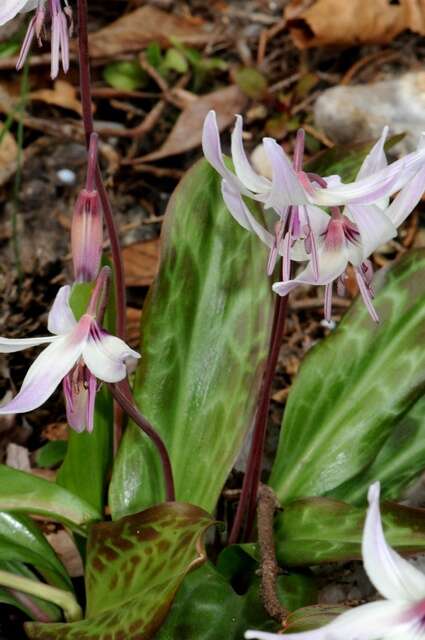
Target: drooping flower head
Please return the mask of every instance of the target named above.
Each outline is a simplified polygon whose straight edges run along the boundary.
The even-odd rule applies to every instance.
[[[92,133],[90,140],[86,186],[79,195],[73,214],[71,230],[71,243],[74,272],[74,278],[76,282],[87,282],[94,281],[98,274],[101,260],[103,239],[103,219],[99,197],[95,184],[95,177],[97,165],[97,134]]]
[[[113,383],[123,380],[127,374],[127,363],[136,360],[141,356],[120,339],[106,332],[101,325],[107,294],[106,289],[110,270],[106,267],[100,273],[92,294],[86,313],[77,321],[70,305],[71,287],[65,286],[60,289],[48,317],[48,329],[52,335],[46,337],[17,339],[0,338],[0,353],[10,353],[45,344],[49,344],[34,361],[25,377],[19,392],[11,401],[0,407],[0,415],[29,412],[39,407],[51,396],[62,380],[63,382],[69,425],[77,431],[93,430],[94,406],[98,380]]]
[[[34,37],[38,42],[39,46],[42,46],[46,22],[50,22],[51,32],[51,75],[52,79],[56,78],[59,72],[60,61],[65,74],[69,68],[69,35],[72,31],[72,12],[67,0],[64,0],[64,7],[62,7],[62,0],[2,0],[0,8],[0,26],[14,18],[18,13],[27,12],[35,9],[35,13],[30,21],[17,64],[17,69],[22,68],[29,53]]]
[[[364,567],[371,581],[385,600],[374,602],[359,606],[342,614],[329,624],[316,630],[287,635],[292,640],[425,640],[425,575],[393,550],[386,542],[381,521],[379,504],[380,488],[378,482],[369,488],[369,505],[363,533],[362,552]],[[286,636],[258,631],[247,631],[244,638],[255,640],[280,640]]]
[[[298,132],[292,164],[281,146],[272,138],[264,138],[263,145],[271,169],[272,179],[256,174],[244,152],[242,134],[242,119],[237,115],[231,146],[234,173],[224,162],[215,112],[210,112],[205,120],[203,134],[203,149],[206,158],[222,177],[222,193],[229,211],[241,226],[254,233],[270,248],[268,274],[272,273],[277,255],[282,255],[282,280],[274,285],[273,290],[280,295],[287,295],[297,284],[325,285],[325,315],[329,320],[331,313],[332,288],[335,281],[342,290],[348,263],[353,264],[361,294],[372,317],[378,319],[372,303],[373,291],[371,284],[372,269],[369,257],[373,251],[396,235],[398,227],[415,207],[425,188],[425,149],[422,140],[417,151],[388,166],[384,151],[387,128],[365,159],[354,183],[343,184],[339,176],[322,177],[304,171],[302,167],[303,147],[303,132]],[[262,225],[250,211],[245,201],[247,197],[257,201],[277,214],[278,220],[273,233]],[[292,279],[290,265],[292,261],[308,263],[296,277]],[[388,198],[400,191],[390,206]]]

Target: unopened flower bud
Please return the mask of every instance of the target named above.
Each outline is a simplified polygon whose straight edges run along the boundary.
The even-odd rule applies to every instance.
[[[73,216],[71,232],[71,245],[75,280],[79,282],[87,282],[95,280],[99,271],[102,252],[103,236],[103,220],[98,192],[95,187],[95,175],[97,163],[97,134],[92,134],[90,142],[86,188],[81,191],[76,204]]]

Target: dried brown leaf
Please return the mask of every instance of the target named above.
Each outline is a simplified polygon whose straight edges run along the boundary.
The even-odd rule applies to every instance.
[[[151,240],[135,243],[123,249],[123,254],[124,268],[126,276],[126,286],[150,286],[156,275],[159,263],[159,250],[160,245],[159,238]]]
[[[157,150],[142,157],[140,161],[147,162],[182,153],[195,148],[201,144],[203,122],[208,112],[213,108],[216,112],[220,131],[229,126],[234,121],[235,113],[243,112],[247,99],[237,85],[233,85],[202,96],[193,101],[188,102],[163,145]]]
[[[401,32],[408,29],[422,35],[425,35],[425,0],[399,0],[398,4],[391,4],[386,0],[352,0],[345,2],[338,0],[291,0],[285,11],[285,15],[291,35],[296,46],[302,49],[319,46],[331,45],[350,46],[354,44],[375,43],[389,43]]]
[[[3,136],[3,138],[0,144],[0,186],[6,183],[13,174],[15,173],[17,165],[18,149],[15,139],[11,133],[8,130]]]
[[[164,46],[169,46],[171,38],[176,38],[184,44],[197,45],[204,45],[212,39],[212,29],[206,24],[200,24],[188,18],[171,14],[152,6],[143,6],[119,19],[95,33],[90,35],[90,52],[93,57],[110,57],[130,51],[139,51],[146,47],[150,42],[155,41]]]
[[[78,98],[76,89],[69,83],[58,79],[54,84],[54,89],[41,89],[31,93],[30,96],[33,100],[37,100],[63,108],[71,110],[80,115],[82,114],[81,104]]]

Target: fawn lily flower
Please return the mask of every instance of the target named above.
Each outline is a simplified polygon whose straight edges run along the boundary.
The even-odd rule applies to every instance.
[[[288,279],[273,284],[273,290],[280,295],[286,295],[299,284],[325,285],[325,317],[330,321],[333,283],[337,282],[339,288],[343,290],[346,269],[350,262],[354,267],[360,292],[372,318],[378,322],[378,317],[372,303],[373,291],[370,285],[372,277],[372,268],[368,258],[378,247],[397,235],[397,228],[417,205],[425,189],[425,161],[422,166],[404,187],[389,206],[385,200],[372,204],[364,205],[351,203],[347,205],[342,213],[338,207],[331,207],[331,216],[325,231],[321,233],[321,243],[318,250],[318,274],[311,263],[298,275],[293,279]],[[385,166],[385,155],[383,149],[386,134],[386,130],[364,162],[359,172],[360,179],[366,173],[376,171]]]
[[[393,550],[386,542],[383,531],[379,507],[380,488],[378,482],[369,488],[369,507],[364,527],[362,549],[364,567],[370,579],[385,600],[366,604],[345,612],[329,624],[316,630],[288,635],[291,640],[374,640],[425,640],[425,575]],[[249,631],[244,634],[246,639],[269,640],[277,640],[287,636],[257,631]]]
[[[103,222],[99,196],[95,186],[95,176],[97,165],[97,134],[93,133],[90,140],[86,186],[81,192],[77,200],[72,220],[71,233],[71,243],[75,282],[89,282],[95,280],[99,271],[102,253],[103,233]]]
[[[137,359],[141,356],[120,339],[107,333],[100,325],[96,318],[96,308],[101,288],[104,284],[104,275],[102,271],[97,282],[88,309],[77,322],[69,304],[71,289],[68,285],[60,289],[48,317],[48,326],[51,336],[36,338],[14,339],[0,338],[0,352],[9,353],[44,344],[49,344],[34,361],[26,375],[19,392],[11,401],[0,407],[0,415],[27,412],[40,407],[54,392],[63,379],[69,425],[78,431],[85,429],[92,431],[95,396],[97,385],[96,379],[110,383],[121,381],[127,376],[126,362]]]
[[[59,63],[62,62],[62,67],[65,73],[69,70],[69,34],[72,30],[72,12],[67,0],[63,0],[66,5],[62,8],[61,0],[2,0],[0,10],[0,26],[12,19],[20,12],[27,12],[35,9],[35,14],[30,21],[17,64],[17,69],[22,69],[29,52],[35,36],[40,47],[42,44],[44,25],[48,17],[51,24],[51,78],[56,78],[59,72]]]
[[[372,173],[364,171],[353,183],[343,184],[337,176],[321,178],[302,171],[296,157],[294,166],[281,146],[272,138],[263,138],[264,148],[272,169],[272,180],[257,174],[252,167],[244,152],[242,134],[242,118],[237,116],[234,130],[232,134],[232,159],[236,172],[231,171],[224,163],[215,113],[211,110],[204,121],[202,144],[204,155],[209,162],[234,191],[238,191],[244,196],[248,196],[263,203],[266,208],[273,208],[281,217],[288,206],[298,205],[341,206],[349,203],[360,204],[374,203],[397,192],[412,178],[425,162],[425,148],[421,147],[404,158],[389,165],[380,167]]]

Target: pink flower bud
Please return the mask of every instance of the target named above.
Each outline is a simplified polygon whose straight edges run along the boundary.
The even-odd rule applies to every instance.
[[[99,271],[102,252],[103,236],[103,218],[98,193],[95,187],[95,182],[94,178],[97,164],[97,134],[92,134],[90,142],[88,167],[86,188],[82,190],[78,198],[73,215],[71,233],[71,245],[75,280],[81,282],[87,282],[95,280]]]

